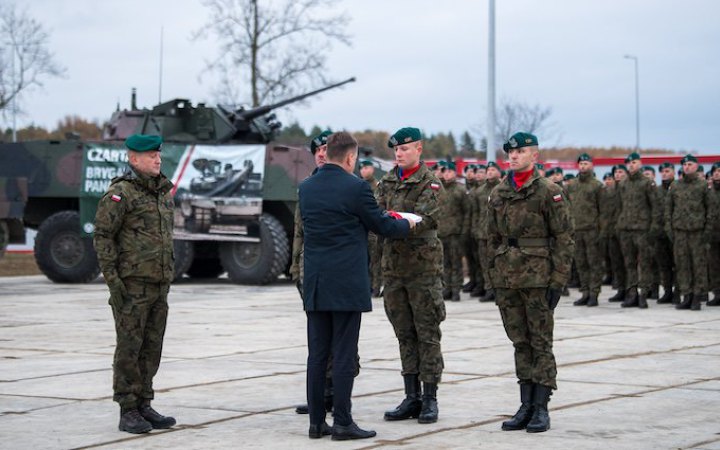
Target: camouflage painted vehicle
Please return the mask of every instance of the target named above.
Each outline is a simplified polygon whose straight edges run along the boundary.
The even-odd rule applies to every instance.
[[[175,183],[175,265],[176,279],[186,275],[196,278],[216,277],[226,272],[232,281],[245,284],[264,284],[273,281],[288,268],[298,184],[311,173],[314,166],[312,155],[305,149],[273,143],[274,133],[280,126],[271,110],[353,81],[352,79],[271,105],[250,109],[227,110],[221,107],[194,106],[187,99],[175,99],[148,109],[137,108],[134,89],[129,110],[117,110],[106,125],[102,141],[34,141],[12,144],[0,144],[0,177],[7,179],[27,179],[27,200],[24,213],[19,214],[25,226],[37,230],[34,251],[38,266],[47,277],[56,282],[90,282],[100,274],[92,242],[93,224],[97,203],[112,179],[127,170],[127,157],[123,144],[125,138],[134,133],[160,135],[164,138],[162,172]]]
[[[23,225],[23,216],[28,197],[28,187],[26,178],[0,177],[0,257],[4,256],[5,250],[9,244],[24,243],[25,235],[25,231]]]

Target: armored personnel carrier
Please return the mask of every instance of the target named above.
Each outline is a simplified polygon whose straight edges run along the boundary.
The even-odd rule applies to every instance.
[[[315,163],[307,149],[283,145],[273,141],[275,132],[282,126],[271,111],[356,80],[350,79],[274,104],[248,109],[235,109],[194,105],[188,99],[175,99],[150,108],[137,108],[134,89],[130,109],[116,111],[106,126],[101,141],[34,141],[0,144],[0,178],[21,187],[12,213],[0,214],[0,226],[12,233],[14,243],[19,243],[18,224],[37,230],[34,252],[39,269],[54,282],[90,282],[100,274],[92,241],[93,224],[97,203],[113,178],[127,170],[127,157],[123,143],[129,135],[137,133],[163,136],[162,171],[175,184],[175,278],[186,276],[198,278],[217,277],[226,271],[233,282],[245,284],[267,284],[275,279],[288,268],[298,184],[312,172]]]

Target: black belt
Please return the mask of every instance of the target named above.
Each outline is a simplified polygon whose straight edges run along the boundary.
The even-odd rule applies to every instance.
[[[525,247],[550,247],[550,239],[546,238],[525,238],[503,237],[503,244],[507,245],[507,246],[516,248]]]

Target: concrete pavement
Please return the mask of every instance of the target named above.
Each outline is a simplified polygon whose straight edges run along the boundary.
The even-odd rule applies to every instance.
[[[606,301],[613,292],[605,286],[599,308],[574,307],[566,296],[556,311],[555,347],[559,388],[550,402],[552,430],[541,434],[500,431],[500,423],[518,407],[518,390],[514,374],[512,346],[507,340],[495,304],[481,304],[464,294],[461,303],[447,302],[447,318],[442,327],[446,371],[439,392],[440,421],[424,426],[415,421],[383,422],[382,412],[395,406],[403,398],[397,344],[380,299],[374,301],[375,311],[363,316],[360,347],[362,369],[354,387],[354,418],[363,427],[377,430],[377,438],[345,443],[307,439],[308,418],[294,414],[294,405],[304,402],[306,344],[304,315],[294,286],[287,282],[264,287],[238,286],[221,279],[208,283],[181,282],[172,287],[163,362],[156,378],[156,409],[179,419],[175,429],[138,436],[117,431],[118,409],[111,399],[111,367],[115,332],[103,282],[82,285],[53,284],[41,276],[0,278],[0,447],[10,449],[102,448],[203,449],[228,448],[494,448],[634,449],[667,448],[720,449],[720,308],[703,308],[702,312],[680,311],[651,301],[649,310],[623,309]]]

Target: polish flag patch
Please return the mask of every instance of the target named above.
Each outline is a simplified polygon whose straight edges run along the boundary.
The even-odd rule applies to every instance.
[[[438,191],[440,188],[440,184],[436,183],[431,183],[430,186],[431,189],[435,191]]]
[[[121,196],[117,195],[113,195],[110,197],[112,201],[116,202],[120,202],[121,200]]]
[[[561,194],[557,194],[553,196],[553,201],[555,202],[559,202],[563,200],[563,199]]]

